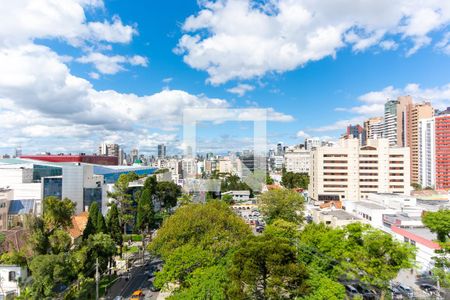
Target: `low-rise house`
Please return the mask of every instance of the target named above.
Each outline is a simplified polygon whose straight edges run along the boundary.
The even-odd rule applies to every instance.
[[[0,300],[7,299],[14,299],[15,297],[20,295],[20,282],[24,282],[28,277],[27,268],[15,265],[0,265]]]

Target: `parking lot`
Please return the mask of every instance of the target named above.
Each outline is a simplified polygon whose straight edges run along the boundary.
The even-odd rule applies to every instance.
[[[256,204],[237,204],[237,205],[233,205],[232,208],[235,212],[238,215],[243,218],[246,223],[250,225],[256,234],[260,233],[264,230],[265,224],[265,223],[261,214]]]

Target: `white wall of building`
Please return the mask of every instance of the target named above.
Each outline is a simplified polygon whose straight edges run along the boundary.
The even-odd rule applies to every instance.
[[[301,173],[309,173],[311,156],[311,151],[307,150],[299,149],[295,149],[285,153],[285,165],[286,171],[290,172]]]
[[[409,148],[390,148],[388,139],[367,140],[367,146],[360,147],[358,139],[346,139],[340,141],[340,144],[334,147],[321,147],[312,151],[311,157],[309,194],[311,198],[317,201],[328,200],[351,200],[356,201],[367,198],[370,193],[387,193],[410,194],[410,159]]]
[[[20,295],[20,291],[18,281],[19,277],[24,281],[27,277],[27,272],[25,268],[19,266],[11,265],[0,265],[0,295],[4,297],[8,295]],[[11,277],[15,277],[15,280],[11,280],[10,281]],[[12,273],[10,272],[14,272],[14,276]]]
[[[435,123],[434,118],[425,119],[419,120],[419,182],[422,187],[434,187],[436,183],[436,164],[435,157],[436,153],[435,144]]]

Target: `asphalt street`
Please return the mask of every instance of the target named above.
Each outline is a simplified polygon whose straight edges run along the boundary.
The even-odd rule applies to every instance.
[[[153,262],[147,265],[142,265],[137,262],[133,266],[129,271],[129,280],[125,274],[115,282],[108,290],[107,295],[105,295],[105,299],[113,299],[117,296],[121,296],[125,299],[130,298],[132,294],[135,290],[142,289],[146,299],[156,299],[158,295],[158,292],[153,292],[149,290],[151,284],[149,281],[149,275],[144,273],[147,271],[151,271],[150,267],[156,264]]]

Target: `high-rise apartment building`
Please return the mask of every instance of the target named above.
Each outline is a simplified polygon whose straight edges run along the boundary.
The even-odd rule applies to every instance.
[[[166,146],[163,144],[159,144],[157,147],[158,158],[160,159],[164,159],[166,156]]]
[[[350,125],[347,127],[346,134],[342,137],[347,139],[350,138],[354,138],[359,139],[360,143],[360,145],[365,145],[366,143],[366,133],[364,128],[358,124],[356,125]]]
[[[312,151],[311,157],[309,193],[311,198],[316,201],[344,200],[358,200],[367,198],[369,193],[387,193],[410,194],[410,161],[408,148],[389,147],[389,140],[385,139],[368,140],[366,146],[360,146],[358,139],[343,139],[334,147],[321,147]]]
[[[399,96],[397,100],[397,114],[396,127],[397,141],[396,145],[400,147],[408,147],[408,141],[410,140],[411,130],[411,112],[413,105],[413,101],[411,96]]]
[[[102,143],[99,147],[98,154],[102,156],[113,156],[118,157],[119,155],[119,145],[117,144],[112,144]]]
[[[410,148],[411,166],[410,168],[411,172],[411,183],[419,183],[419,121],[425,119],[432,118],[434,114],[433,108],[430,103],[421,103],[419,104],[411,104],[407,106],[407,116],[405,129],[406,143],[404,146]]]
[[[406,147],[410,147],[410,177],[412,183],[419,183],[419,121],[422,119],[431,118],[433,115],[433,109],[430,103],[426,103],[414,104],[411,96],[401,96],[396,100],[389,100],[385,105],[384,125],[383,136],[389,140],[390,146]]]
[[[382,138],[383,136],[383,125],[384,127],[383,118],[381,117],[372,117],[374,118],[370,118],[364,122],[364,128],[366,136],[366,140],[371,139],[375,139]]]
[[[436,154],[435,129],[435,118],[429,118],[427,119],[423,119],[419,121],[419,128],[418,132],[419,138],[419,147],[418,151],[419,165],[419,184],[423,187],[435,187],[436,164],[435,161]]]
[[[384,116],[384,122],[383,137],[389,140],[389,146],[393,146],[397,145],[397,106],[399,102],[396,100],[390,100],[385,103]]]
[[[285,161],[285,165],[286,171],[290,172],[299,173],[308,173],[309,171],[310,165],[310,161],[311,157],[310,156],[311,152],[307,150],[301,149],[296,148],[296,149],[289,150],[285,153],[284,157]]]
[[[436,189],[450,189],[450,108],[446,108],[448,109],[435,117],[435,128],[436,150]]]

